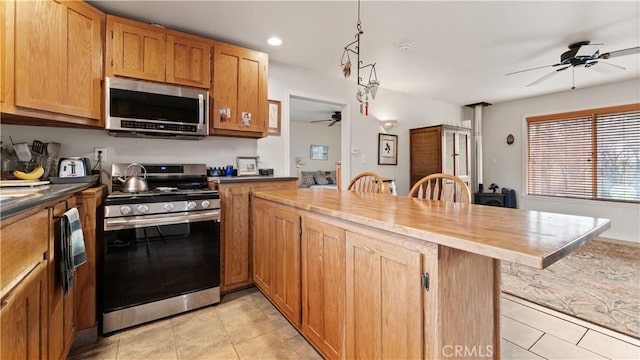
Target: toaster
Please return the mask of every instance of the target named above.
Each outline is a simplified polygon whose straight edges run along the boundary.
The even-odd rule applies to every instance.
[[[90,162],[88,158],[74,157],[67,158],[61,158],[58,165],[58,177],[81,177],[90,175]]]

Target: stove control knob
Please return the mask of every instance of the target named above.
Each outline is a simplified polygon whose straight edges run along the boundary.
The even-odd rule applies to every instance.
[[[131,213],[131,208],[128,206],[123,206],[121,207],[120,208],[120,213],[125,216]]]
[[[198,205],[193,201],[189,201],[186,206],[187,211],[188,210],[191,210],[195,208]]]
[[[168,212],[169,211],[173,210],[174,206],[174,205],[170,203],[167,203],[163,205],[163,209]]]
[[[205,200],[201,202],[201,207],[204,208],[208,208],[210,204],[210,201],[206,200]]]
[[[138,213],[142,214],[146,213],[149,209],[148,206],[144,205],[139,205],[137,209]]]

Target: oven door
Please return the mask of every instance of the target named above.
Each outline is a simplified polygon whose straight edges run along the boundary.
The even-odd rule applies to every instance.
[[[105,219],[105,232],[102,300],[103,334],[148,321],[219,302],[220,266],[220,210],[209,210],[190,213],[167,214]]]

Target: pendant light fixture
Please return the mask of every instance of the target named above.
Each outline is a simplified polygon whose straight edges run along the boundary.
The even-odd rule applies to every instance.
[[[380,83],[377,78],[377,75],[375,67],[376,63],[370,63],[366,65],[362,65],[364,62],[360,60],[360,37],[363,33],[361,26],[360,13],[360,0],[358,0],[358,10],[357,31],[355,35],[356,40],[345,46],[344,49],[341,61],[341,66],[343,74],[346,78],[350,77],[352,64],[350,58],[350,53],[356,55],[356,66],[357,84],[359,87],[356,93],[356,97],[360,104],[360,113],[366,116],[368,115],[369,102],[368,101],[370,95],[372,100],[375,99]],[[369,68],[368,82],[365,85],[359,71]]]

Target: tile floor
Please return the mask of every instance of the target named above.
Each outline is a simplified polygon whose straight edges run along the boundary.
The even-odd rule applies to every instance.
[[[98,343],[72,349],[68,359],[103,359],[107,360],[136,359],[178,359],[183,360],[212,359],[321,359],[320,355],[316,352],[257,289],[253,288],[226,295],[220,304],[119,332],[109,337],[102,338]],[[503,293],[501,308],[502,359],[640,359],[640,341],[635,339],[550,310]]]

